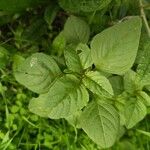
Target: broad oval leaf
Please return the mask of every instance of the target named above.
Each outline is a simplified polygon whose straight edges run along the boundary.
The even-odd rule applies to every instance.
[[[115,142],[118,135],[120,123],[119,125],[119,116],[117,112],[113,106],[112,105],[105,102],[101,103],[98,100],[97,102],[93,101],[94,102],[89,103],[81,115],[80,120],[81,127],[83,128],[83,129],[92,140],[102,148],[108,148],[112,146]]]
[[[135,98],[132,98],[128,99],[128,100],[125,106],[125,113],[124,111],[125,119],[125,124],[128,129],[133,127],[134,126],[146,116],[147,112],[146,106],[143,104],[142,100],[140,100]]]
[[[48,93],[41,95],[37,98],[33,98],[30,102],[29,107],[30,111],[38,115],[45,117],[54,118],[52,119],[66,118],[74,114],[83,108],[87,103],[89,99],[89,96],[87,91],[85,87],[82,85],[80,80],[73,75],[69,74],[71,75],[66,75],[62,77],[57,79],[55,83],[51,86]]]
[[[83,20],[79,18],[74,16],[70,16],[67,20],[64,26],[63,34],[65,38],[67,43],[69,44],[71,43],[72,45],[72,43],[76,44],[81,43],[87,43],[89,39],[90,33],[90,29],[87,23]]]
[[[51,84],[56,77],[61,74],[61,72],[58,66],[54,60],[54,59],[47,55],[42,53],[36,53],[26,59],[20,64],[15,65],[14,73],[16,80],[34,92],[42,94],[41,93],[49,92],[48,91],[49,89]]]
[[[99,72],[97,71],[89,71],[89,73],[88,71],[83,79],[83,82],[86,87],[95,94],[102,96],[112,96],[113,94],[113,90],[111,85],[108,79]]]
[[[105,7],[112,1],[110,0],[78,0],[74,1],[70,0],[59,0],[59,5],[65,10],[72,12],[80,12],[78,11],[90,12],[103,9]]]
[[[93,39],[91,43],[91,48],[93,61],[97,68],[101,70],[109,73],[118,74],[122,74],[129,70],[133,64],[134,63],[138,48],[140,36],[141,28],[141,19],[138,17],[133,17],[133,18],[123,22],[117,24],[112,27],[111,27],[96,35]]]

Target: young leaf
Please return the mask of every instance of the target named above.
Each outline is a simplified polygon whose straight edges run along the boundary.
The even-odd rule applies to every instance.
[[[74,114],[83,108],[87,103],[89,99],[89,97],[88,93],[86,89],[81,83],[82,82],[75,77],[76,76],[69,74],[71,75],[65,75],[62,77],[57,79],[55,83],[50,88],[48,93],[41,95],[37,98],[33,98],[30,102],[29,107],[30,111],[38,115],[55,119],[64,118],[69,117],[69,116]]]
[[[89,71],[91,72],[87,72],[85,76],[82,81],[83,81],[84,85],[91,91],[95,94],[100,95],[109,96],[113,95],[113,90],[109,81],[105,76],[101,75],[101,73],[97,71]]]
[[[55,38],[53,41],[52,46],[53,51],[52,51],[55,55],[57,53],[58,56],[61,56],[64,51],[66,44],[66,40],[63,34],[63,32],[60,32]]]
[[[119,128],[119,117],[117,112],[114,107],[110,104],[103,102],[104,103],[100,103],[100,101],[94,101],[92,102],[91,103],[90,102],[81,115],[80,120],[81,127],[83,128],[83,129],[92,140],[102,148],[108,148],[112,146],[114,144],[118,134]]]
[[[83,68],[83,69],[87,69],[88,67],[92,66],[93,62],[91,55],[91,51],[89,47],[85,44],[80,43],[77,47],[76,49],[77,53],[79,51],[80,52],[79,55],[81,64]]]
[[[132,94],[137,90],[138,92],[138,90],[142,90],[142,88],[139,82],[138,81],[137,75],[136,72],[132,71],[134,70],[129,70],[129,71],[125,73],[124,78],[124,87],[125,91],[126,91]]]
[[[69,70],[71,70],[71,71],[80,73],[82,71],[82,67],[79,56],[78,56],[76,52],[73,48],[69,46],[68,48],[67,46],[64,52],[65,60],[66,60],[66,64]]]
[[[47,55],[42,53],[35,53],[20,64],[17,63],[17,66],[15,65],[14,73],[16,80],[34,92],[42,94],[40,93],[43,93],[48,92],[50,85],[57,76],[61,74],[61,72],[58,66],[54,60],[54,59]]]
[[[122,93],[124,89],[123,84],[123,78],[120,76],[111,76],[113,77],[109,77],[109,80],[111,84],[115,95],[118,95]]]
[[[133,127],[134,126],[146,116],[147,112],[146,106],[145,106],[141,100],[134,98],[130,98],[126,103],[125,110],[125,114],[124,112],[125,118],[125,124],[128,129]]]
[[[86,12],[90,12],[103,9],[105,7],[112,1],[110,0],[78,0],[74,1],[68,0],[59,0],[59,4],[64,10],[72,12],[77,12],[81,11]]]
[[[90,30],[88,24],[86,22],[79,18],[74,16],[70,16],[67,20],[64,26],[63,34],[68,44],[73,43],[77,44],[80,43],[87,43],[89,39],[90,34]]]
[[[48,25],[49,25],[50,27],[53,22],[57,14],[59,8],[58,7],[55,3],[51,2],[50,3],[50,4],[46,9],[44,13],[44,18]]]
[[[146,92],[142,91],[141,91],[139,92],[138,93],[137,98],[142,101],[143,101],[143,102],[146,106],[150,106],[150,97]]]
[[[91,43],[91,47],[92,55],[94,63],[98,69],[99,69],[106,72],[116,74],[122,74],[129,70],[133,64],[137,53],[141,29],[141,19],[138,17],[132,17],[134,18],[128,20],[121,23],[119,23],[105,30],[99,34],[94,37]]]

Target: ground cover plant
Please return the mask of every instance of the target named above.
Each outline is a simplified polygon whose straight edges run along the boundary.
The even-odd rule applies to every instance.
[[[5,0],[0,0],[0,7],[0,100],[0,149],[28,149],[46,149],[91,150],[105,149],[114,150],[124,150],[129,149],[134,150],[150,150],[150,115],[150,29],[149,25],[150,15],[150,2],[147,0],[114,0],[82,0],[78,1],[62,0],[55,1],[43,0],[45,1],[37,0],[32,1],[26,0],[15,1]]]

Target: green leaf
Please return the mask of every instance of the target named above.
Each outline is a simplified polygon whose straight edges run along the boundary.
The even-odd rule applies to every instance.
[[[8,57],[9,59],[8,55],[9,53],[8,52],[4,47],[0,46],[0,69],[5,67],[8,61]]]
[[[131,142],[127,139],[122,139],[124,140],[121,140],[118,142],[116,147],[118,147],[115,149],[122,150],[137,150],[136,145]]]
[[[48,93],[41,95],[37,98],[33,98],[30,102],[29,107],[30,111],[38,115],[55,119],[64,118],[68,117],[74,114],[83,108],[87,103],[89,99],[89,97],[88,93],[86,89],[81,83],[81,81],[77,79],[74,75],[65,75],[62,77],[57,79],[55,83],[50,88]]]
[[[70,16],[67,20],[64,26],[63,34],[68,44],[69,43],[76,43],[74,44],[83,43],[87,43],[89,39],[90,34],[90,30],[88,24],[83,20],[79,18],[74,16]]]
[[[40,18],[34,18],[31,23],[30,26],[27,27],[24,31],[21,36],[22,39],[20,40],[31,42],[35,42],[39,41],[37,42],[41,41],[42,36],[47,32],[47,27],[45,23],[44,19]],[[19,40],[21,39],[17,39],[15,40]]]
[[[58,6],[56,5],[54,5],[56,4],[52,2],[46,9],[44,13],[44,18],[48,25],[49,25],[50,27],[53,22],[57,14],[58,10]]]
[[[147,44],[146,42],[143,49],[143,53],[140,58],[138,67],[137,68],[137,73],[140,79],[139,81],[139,83],[140,81],[143,86],[150,85],[150,49],[149,51],[150,47],[150,43],[148,40]]]
[[[14,72],[14,73],[16,80],[34,92],[42,94],[41,93],[49,92],[48,91],[49,89],[51,84],[57,76],[61,74],[61,72],[58,66],[54,60],[54,59],[47,55],[42,53],[35,53],[20,64],[16,63],[19,65],[15,67]]]
[[[70,46],[68,48],[67,46],[64,52],[64,53],[66,64],[69,70],[71,70],[71,71],[80,73],[82,71],[82,67],[79,56],[77,54],[75,50]]]
[[[40,4],[45,3],[48,1],[46,0],[0,0],[0,10],[2,10],[12,12],[18,12],[26,10],[28,8],[34,7]]]
[[[14,55],[13,60],[13,71],[16,71],[19,65],[25,61],[25,58],[20,55],[16,55],[18,54]]]
[[[124,89],[123,84],[123,78],[120,76],[111,76],[113,77],[109,77],[109,80],[111,84],[115,95],[118,95],[122,93]]]
[[[150,97],[147,93],[143,91],[139,91],[137,97],[139,100],[143,101],[143,102],[146,106],[150,106]]]
[[[142,87],[138,81],[138,78],[136,72],[132,71],[134,70],[129,70],[129,71],[125,73],[124,78],[124,87],[125,91],[126,91],[132,94],[136,91],[142,90]]]
[[[83,111],[79,111],[74,114],[65,118],[69,123],[70,124],[76,128],[81,128],[79,124],[79,118],[82,112]]]
[[[105,7],[112,1],[110,0],[78,0],[74,1],[70,0],[59,0],[59,4],[64,10],[72,12],[77,12],[81,11],[86,12],[90,12],[103,9]]]
[[[144,119],[145,115],[146,117],[147,111],[146,107],[141,100],[134,98],[130,98],[126,103],[124,115],[125,115],[125,124],[128,129],[133,127],[134,126],[143,119]]]
[[[92,66],[93,62],[92,64],[91,54],[90,50],[87,45],[83,44],[80,43],[77,47],[77,48],[74,49],[71,45],[67,46],[66,47],[64,52],[64,56],[65,58],[66,64],[69,70],[72,70],[70,71],[81,73],[84,69],[88,69],[87,68]]]
[[[122,74],[128,71],[132,66],[135,60],[136,55],[137,53],[140,35],[141,29],[141,19],[138,17],[133,17],[133,18],[123,22],[117,24],[112,27],[111,27],[96,35],[93,39],[91,43],[91,48],[93,61],[97,68],[101,70],[109,73],[118,74]]]
[[[102,148],[108,148],[112,146],[115,142],[118,135],[119,129],[119,117],[117,112],[114,107],[110,104],[106,103],[107,102],[100,103],[100,101],[94,101],[90,103],[89,103],[81,115],[80,120],[81,127],[83,128],[83,129],[92,140]]]
[[[124,113],[125,107],[126,102],[129,98],[130,97],[128,93],[124,92],[123,93],[119,95],[115,98],[114,105],[115,103],[115,108],[116,108],[119,114],[120,118],[120,123],[123,127],[125,124],[125,117]]]
[[[52,50],[53,53],[59,55],[57,56],[61,56],[65,49],[66,44],[66,40],[63,34],[63,32],[60,32],[55,38],[53,41],[52,45],[53,51]]]
[[[105,76],[101,75],[101,73],[97,71],[89,71],[91,72],[87,72],[85,76],[82,81],[83,81],[84,85],[91,91],[95,94],[102,96],[109,96],[113,95],[113,90],[109,81]]]
[[[85,69],[86,69],[92,66],[93,62],[91,55],[91,51],[89,47],[85,44],[80,43],[77,47],[76,49],[77,53],[80,52],[79,55],[81,64],[84,70]]]

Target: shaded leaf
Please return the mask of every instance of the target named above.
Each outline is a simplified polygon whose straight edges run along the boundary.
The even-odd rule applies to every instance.
[[[124,89],[123,84],[123,78],[120,76],[113,76],[109,78],[109,80],[111,84],[115,95],[118,95],[122,93]]]
[[[146,42],[148,43],[145,43],[143,50],[143,55],[142,53],[139,61],[139,64],[137,68],[137,73],[140,79],[139,81],[139,83],[140,81],[143,86],[150,85],[150,42]]]
[[[83,20],[79,18],[74,16],[70,16],[67,20],[64,26],[63,34],[68,44],[69,43],[76,43],[74,44],[83,43],[87,43],[89,39],[90,31],[88,24]]]
[[[146,106],[144,105],[142,101],[135,98],[130,98],[127,102],[125,106],[125,114],[124,112],[125,118],[125,124],[128,129],[133,127],[134,126],[143,119],[144,119],[145,115],[146,117],[147,111]]]
[[[112,1],[110,0],[78,0],[74,1],[70,0],[59,0],[59,4],[64,10],[72,12],[80,12],[78,11],[90,12],[103,9],[105,7]]]
[[[137,129],[137,133],[138,132],[144,135],[149,137],[150,139],[150,132],[148,132],[141,130]]]
[[[126,91],[132,94],[136,91],[142,90],[142,86],[141,85],[139,81],[138,83],[138,78],[136,72],[132,71],[134,70],[129,70],[129,71],[125,73],[124,78],[124,87],[125,91]]]
[[[40,4],[47,3],[47,0],[0,0],[0,10],[2,10],[12,12],[18,12],[26,10],[28,8],[34,7]]]
[[[9,55],[8,57],[9,53],[8,52],[4,47],[0,46],[0,69],[5,67],[8,61]]]

